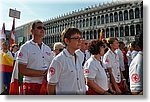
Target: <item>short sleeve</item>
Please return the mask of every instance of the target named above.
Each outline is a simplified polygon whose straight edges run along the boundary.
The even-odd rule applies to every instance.
[[[131,69],[133,70],[130,70],[129,74],[130,78],[130,86],[131,92],[138,92],[142,90],[143,90],[143,66],[140,64],[134,64],[136,63],[132,64],[131,65],[129,69]]]
[[[89,63],[85,63],[84,68],[84,75],[86,78],[95,79],[97,71],[94,64],[93,63],[87,64]]]
[[[105,55],[103,58],[103,62],[106,68],[112,67],[111,64],[111,60],[109,56],[110,55]]]
[[[28,61],[28,50],[27,45],[23,45],[25,46],[22,46],[18,52],[17,57],[17,61],[23,63],[25,63],[25,65]]]
[[[47,79],[48,83],[51,84],[55,84],[59,81],[59,77],[61,73],[62,67],[61,63],[58,61],[54,59],[53,61],[52,59],[52,62],[48,70]]]

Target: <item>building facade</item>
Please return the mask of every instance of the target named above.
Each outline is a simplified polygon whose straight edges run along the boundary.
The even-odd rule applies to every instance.
[[[52,48],[53,44],[56,42],[61,41],[61,32],[65,29],[63,28],[71,27],[75,27],[79,29],[82,33],[82,37],[88,40],[97,39],[100,37],[100,32],[102,29],[103,33],[103,38],[116,37],[123,41],[127,44],[135,39],[135,36],[141,32],[143,32],[143,1],[139,0],[131,1],[130,0],[126,2],[117,1],[113,1],[110,3],[105,3],[97,5],[96,5],[79,10],[70,12],[72,13],[65,14],[56,18],[45,21],[44,20],[44,24],[46,28],[45,36],[43,39],[44,42]]]

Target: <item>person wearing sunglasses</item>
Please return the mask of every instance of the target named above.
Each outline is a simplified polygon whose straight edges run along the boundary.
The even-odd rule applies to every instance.
[[[19,71],[23,76],[23,93],[27,95],[36,95],[40,94],[41,86],[42,88],[42,83],[45,78],[47,74],[47,70],[53,58],[51,50],[47,45],[42,42],[42,38],[44,37],[45,29],[44,24],[40,21],[35,21],[32,26],[31,32],[32,34],[32,39],[28,41],[20,47],[20,50],[19,50],[16,62],[18,63],[18,67]]]
[[[78,54],[81,58],[80,57],[82,64],[83,67],[85,62],[90,56],[90,53],[88,53],[87,49],[88,51],[88,47],[89,43],[88,40],[82,39],[81,42],[80,48],[75,51],[77,55]]]
[[[57,42],[55,43],[54,44],[53,50],[54,52],[54,57],[60,53],[62,50],[63,52],[64,46],[61,42]]]
[[[76,28],[65,28],[61,34],[62,38],[62,39],[66,46],[66,48],[55,57],[52,62],[48,70],[47,81],[48,79],[48,86],[47,88],[48,94],[65,95],[82,95],[86,93],[86,90],[84,76],[82,66],[82,64],[80,60],[78,55],[76,54],[75,53],[76,50],[79,49],[79,48],[81,44],[81,32]]]

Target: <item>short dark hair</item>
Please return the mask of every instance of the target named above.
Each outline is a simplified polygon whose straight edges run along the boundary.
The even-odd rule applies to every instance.
[[[40,23],[44,23],[43,22],[39,20],[34,22],[33,21],[32,28],[33,29],[35,29],[36,24]]]
[[[90,44],[89,45],[88,49],[91,54],[96,55],[100,53],[100,47],[105,45],[104,44],[102,41],[98,40],[92,40]]]
[[[117,38],[110,38],[108,41],[108,47],[111,48],[110,44],[114,44],[112,43],[116,41],[115,40],[119,41],[118,40]]]
[[[76,34],[76,33],[81,35],[81,31],[80,33],[79,29],[75,28],[67,28],[63,30],[61,34],[62,39],[65,44],[66,44],[64,41],[65,38],[70,39],[72,37],[70,36]]]

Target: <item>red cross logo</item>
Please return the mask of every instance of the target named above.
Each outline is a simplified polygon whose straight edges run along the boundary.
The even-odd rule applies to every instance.
[[[49,71],[50,71],[51,76],[55,74],[55,70],[52,66]]]
[[[109,59],[108,58],[104,61],[107,63],[109,63]]]
[[[84,74],[88,74],[89,72],[88,68],[87,70],[86,68],[84,71]]]
[[[133,82],[139,82],[140,80],[140,76],[137,74],[132,74],[131,78]]]
[[[20,52],[18,57],[21,58],[23,57],[23,54],[24,53]]]

